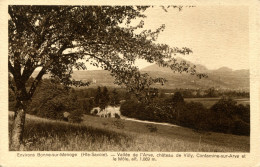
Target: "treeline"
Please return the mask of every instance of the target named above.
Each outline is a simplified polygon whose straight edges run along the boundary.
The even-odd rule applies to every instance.
[[[182,100],[186,96],[190,97],[189,93],[186,93],[192,90],[180,89],[180,91],[174,90],[174,95],[170,94],[166,94],[165,90],[158,90],[151,94],[150,102],[141,102],[136,96],[129,93],[124,89],[118,89],[103,87],[78,89],[68,88],[54,80],[48,79],[44,79],[40,84],[35,93],[27,109],[27,113],[51,119],[64,119],[64,113],[67,112],[72,122],[80,122],[83,114],[90,114],[90,111],[95,107],[104,108],[109,105],[115,106],[119,106],[122,100],[126,100],[121,106],[121,114],[126,116],[143,120],[162,122],[167,122],[204,131],[212,131],[244,135],[250,135],[250,106],[238,105],[235,101],[230,98],[221,98],[218,102],[208,109],[200,103],[191,102],[189,103]],[[10,88],[9,90],[9,110],[14,111],[16,103],[14,93]],[[210,89],[208,93],[214,93],[210,95],[215,95],[214,90]],[[31,83],[27,83],[29,87]],[[234,95],[234,93],[229,94]]]
[[[159,122],[166,122],[176,124],[182,126],[188,127],[200,131],[211,131],[241,135],[250,135],[250,105],[245,106],[240,104],[238,106],[236,102],[230,98],[222,98],[215,104],[209,109],[205,108],[201,103],[195,102],[185,102],[180,92],[176,92],[174,95],[169,98],[156,98],[152,100],[149,104],[141,102],[134,98],[128,100],[123,103],[120,108],[121,114],[128,117],[135,118],[142,120],[154,121]]]
[[[181,89],[183,88],[177,89],[171,89],[173,90],[165,89],[161,89],[160,92],[162,94],[172,94],[176,92],[180,92],[184,98],[204,98],[219,97],[226,96],[236,98],[248,98],[250,97],[250,93],[247,91],[243,91],[227,90],[215,89],[213,86],[212,88],[206,89],[205,90],[199,89]]]
[[[30,103],[27,108],[27,113],[41,117],[58,120],[63,120],[65,112],[69,113],[68,119],[72,122],[81,122],[83,114],[90,114],[90,111],[95,107],[104,108],[109,105],[115,106],[119,105],[121,100],[120,95],[116,89],[110,90],[105,87],[99,87],[96,89],[89,89],[91,90],[85,89],[83,91],[79,89],[69,88],[59,83],[53,79],[43,79],[40,84],[37,88],[35,93]],[[16,102],[14,92],[9,88],[9,110],[14,112]]]

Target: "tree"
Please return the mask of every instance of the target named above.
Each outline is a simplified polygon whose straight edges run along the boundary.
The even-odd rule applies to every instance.
[[[109,97],[109,93],[107,88],[106,85],[103,89],[100,101],[100,109],[102,110],[106,108],[108,106],[110,98]]]
[[[173,96],[172,97],[172,104],[175,105],[180,104],[178,103],[183,104],[184,102],[184,100],[181,93],[179,92],[175,92]]]
[[[94,101],[95,99],[95,104],[98,106],[100,104],[100,100],[102,96],[101,91],[100,85],[99,87],[98,85],[97,91],[95,97]]]
[[[86,70],[85,61],[90,62],[92,65],[101,67],[106,70],[110,71],[111,75],[115,77],[115,83],[120,85],[124,84],[131,91],[137,94],[155,82],[165,83],[165,79],[161,78],[152,78],[147,74],[141,74],[136,66],[133,65],[136,59],[140,58],[152,63],[155,62],[161,66],[169,67],[174,71],[180,72],[185,71],[195,75],[196,70],[188,64],[182,62],[178,63],[174,57],[175,54],[188,54],[192,51],[188,48],[171,48],[165,44],[155,44],[158,34],[166,27],[163,25],[153,32],[149,30],[135,31],[142,28],[145,22],[141,21],[138,25],[132,26],[131,20],[146,17],[143,13],[150,6],[20,6],[10,5],[8,8],[9,18],[8,23],[9,53],[8,70],[11,73],[15,83],[10,86],[16,97],[16,107],[11,138],[11,144],[14,150],[19,150],[22,140],[26,112],[26,108],[36,89],[43,76],[48,73],[53,77],[57,77],[61,83],[67,86],[85,86],[90,83],[71,79],[71,75],[74,69]],[[35,69],[40,69],[36,77],[31,84],[29,89],[26,89],[26,84]]]
[[[118,91],[117,93],[116,89],[113,89],[111,97],[111,103],[109,103],[113,106],[116,106],[120,104],[120,101]]]
[[[208,89],[207,92],[207,97],[216,97],[216,92],[214,87],[212,87]]]
[[[175,112],[177,113],[176,120],[179,121],[180,117],[180,112],[183,111],[183,108],[185,104],[184,100],[181,93],[179,92],[175,92],[173,96],[172,97],[172,102],[171,102],[173,106]]]
[[[79,106],[79,105],[77,97],[72,93],[74,89],[70,90],[66,89],[66,87],[58,82],[55,82],[48,79],[43,79],[37,88],[34,95],[31,100],[27,108],[28,109],[28,113],[42,117],[53,119],[63,119],[63,113],[66,112],[70,112],[80,107]]]

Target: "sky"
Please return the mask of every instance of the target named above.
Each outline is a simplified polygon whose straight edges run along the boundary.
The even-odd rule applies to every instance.
[[[217,69],[224,66],[234,70],[243,69],[249,69],[249,33],[248,6],[197,6],[190,8],[184,8],[180,11],[176,9],[169,8],[167,13],[160,7],[149,8],[145,13],[148,17],[144,19],[144,28],[153,30],[159,27],[163,24],[165,24],[165,30],[161,32],[157,40],[158,43],[164,43],[174,47],[187,47],[192,49],[193,54],[181,57],[196,64],[200,64],[205,66],[209,69]],[[138,60],[136,63],[139,68],[142,68],[151,65],[143,60]]]

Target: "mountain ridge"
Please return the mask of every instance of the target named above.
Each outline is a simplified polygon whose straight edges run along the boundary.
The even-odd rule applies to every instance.
[[[249,76],[249,69],[233,70],[227,67],[222,67],[215,70],[208,70],[205,66],[198,64],[194,64],[190,63],[190,65],[196,65],[197,72],[207,74],[209,78],[203,78],[201,79],[195,76],[185,73],[174,73],[170,68],[164,67],[160,67],[156,64],[153,64],[144,68],[140,69],[141,73],[148,73],[152,77],[161,77],[166,78],[167,81],[163,87],[159,84],[154,84],[153,86],[158,88],[169,89],[181,88],[196,89],[207,89],[213,87],[220,89],[240,90],[244,90],[249,91],[249,85],[250,81]],[[91,87],[103,86],[114,87],[120,87],[114,84],[114,78],[111,76],[109,71],[101,70],[90,70],[88,71],[73,71],[72,78],[77,80],[88,81],[92,82]],[[34,78],[37,74],[32,74]],[[44,78],[48,78],[47,74]]]

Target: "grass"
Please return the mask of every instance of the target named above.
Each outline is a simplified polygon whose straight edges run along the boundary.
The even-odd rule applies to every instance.
[[[136,122],[123,120],[112,118],[102,118],[90,116],[84,116],[84,122],[80,124],[75,124],[59,121],[55,121],[36,117],[27,114],[24,135],[24,140],[25,146],[23,150],[28,151],[160,151],[183,152],[187,151],[192,152],[249,152],[249,137],[217,133],[205,134],[199,133],[187,128],[179,127],[173,127],[161,125],[150,125],[146,123]],[[11,126],[12,121],[9,121]]]
[[[206,108],[209,108],[218,102],[220,98],[185,98],[186,103],[187,102],[191,102],[191,101],[195,102],[199,102],[203,104]],[[237,103],[237,104],[241,104],[245,105],[250,104],[250,99],[248,98],[242,98],[238,99],[233,99],[238,102]]]

